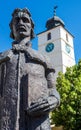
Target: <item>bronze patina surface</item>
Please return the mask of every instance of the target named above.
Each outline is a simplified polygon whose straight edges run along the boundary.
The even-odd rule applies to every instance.
[[[12,49],[11,49],[0,54],[0,130],[50,130],[49,113],[51,111],[57,107],[59,103],[60,98],[58,93],[54,85],[54,75],[55,71],[50,62],[41,54],[37,51],[33,50],[31,47],[31,39],[34,38],[34,24],[31,18],[31,15],[28,9],[24,8],[25,9],[21,9],[17,8],[18,9],[15,9],[12,15],[12,19],[10,23],[11,35],[10,35],[14,40],[12,44]]]

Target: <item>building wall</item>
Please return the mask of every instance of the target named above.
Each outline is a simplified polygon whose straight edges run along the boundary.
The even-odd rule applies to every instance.
[[[57,28],[54,28],[50,30],[44,32],[40,34],[38,34],[38,43],[39,47],[41,44],[45,44],[49,42],[54,40],[55,42],[58,38],[59,40],[60,35],[60,31],[59,27],[55,27]],[[51,31],[51,40],[47,40],[47,34],[50,33]]]
[[[66,29],[61,26],[58,26],[50,30],[44,32],[38,35],[38,48],[39,52],[45,55],[50,58],[51,63],[55,69],[56,71],[55,76],[55,80],[57,76],[59,71],[62,71],[64,74],[66,70],[66,67],[69,67],[75,65],[74,47],[73,44],[73,37]],[[53,43],[54,45],[54,49],[50,52],[46,52],[46,47],[48,43]],[[49,32],[50,33],[51,31],[51,39],[49,40],[47,40],[47,36]]]

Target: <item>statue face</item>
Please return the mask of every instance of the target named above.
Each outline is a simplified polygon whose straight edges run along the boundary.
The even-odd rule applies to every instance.
[[[20,40],[26,37],[30,37],[31,33],[31,22],[30,18],[28,14],[22,12],[18,12],[18,13],[15,17],[14,15],[13,22],[13,32],[15,39],[16,40]]]

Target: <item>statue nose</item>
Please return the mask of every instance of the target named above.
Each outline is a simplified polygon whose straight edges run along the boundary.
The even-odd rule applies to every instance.
[[[23,22],[23,20],[21,18],[19,21],[19,24],[22,24]]]

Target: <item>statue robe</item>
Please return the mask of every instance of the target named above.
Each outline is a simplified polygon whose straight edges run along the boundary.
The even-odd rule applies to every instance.
[[[46,78],[46,74],[47,70],[50,70],[50,72],[54,72],[54,70],[42,55],[37,52],[33,50],[30,47],[25,50],[27,51],[21,50],[15,51],[12,49],[8,51],[1,54],[0,55],[0,130],[50,130],[50,122],[49,124],[48,114],[42,115],[39,117],[35,117],[27,115],[27,114],[25,111],[31,104],[38,101],[38,100],[42,100],[42,98],[47,98],[49,94],[49,91]],[[58,97],[59,98],[58,94],[54,95],[59,101]]]

